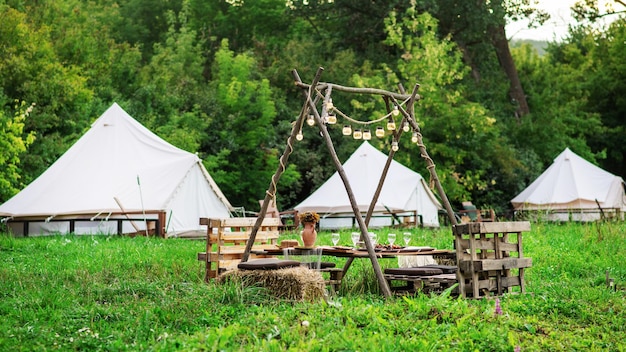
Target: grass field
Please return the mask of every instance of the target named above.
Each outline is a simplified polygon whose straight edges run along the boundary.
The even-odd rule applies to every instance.
[[[329,300],[309,303],[277,301],[258,288],[243,288],[234,284],[220,285],[203,283],[203,264],[196,260],[196,253],[204,250],[204,242],[176,239],[106,236],[63,236],[20,238],[0,234],[0,351],[88,350],[125,351],[530,351],[626,351],[626,223],[584,224],[555,224],[533,223],[531,232],[524,236],[524,256],[533,258],[533,266],[526,271],[527,294],[499,297],[501,314],[497,314],[495,299],[463,299],[440,295],[435,296],[419,295],[384,299],[379,293],[371,265],[367,260],[356,260],[345,279],[339,296]],[[451,228],[437,230],[413,229],[412,244],[452,249]],[[618,288],[614,292],[606,287],[605,274],[608,270]],[[321,232],[317,244],[330,244],[330,233]],[[342,232],[342,244],[350,244],[350,231]],[[385,260],[381,266],[395,266],[394,260]],[[378,236],[384,242],[387,231],[383,229]],[[296,238],[297,234],[286,234],[283,238]]]

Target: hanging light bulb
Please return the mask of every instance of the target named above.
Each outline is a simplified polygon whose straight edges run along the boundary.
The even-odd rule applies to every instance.
[[[337,122],[337,118],[335,114],[329,114],[327,117],[327,123],[330,124],[336,124]]]
[[[418,141],[418,136],[417,132],[413,132],[411,139],[412,144],[413,143],[417,143]]]
[[[346,136],[351,135],[352,133],[352,129],[350,125],[344,125],[344,126],[342,130],[342,134]]]
[[[296,138],[298,141],[302,141],[303,140],[303,136],[302,131],[299,131],[297,135],[296,134]]]
[[[397,105],[394,105],[392,112],[391,112],[393,116],[398,116],[400,112]]]
[[[397,141],[393,141],[392,143],[392,147],[391,148],[394,152],[398,151],[399,148],[398,143]]]
[[[314,115],[310,114],[312,115],[308,115],[307,122],[308,125],[310,126],[314,126],[315,122]]]
[[[385,132],[383,128],[384,127],[379,126],[378,128],[377,126],[375,133],[376,137],[381,138],[383,138],[385,136]]]
[[[402,128],[404,132],[408,132],[410,131],[410,127],[407,121],[406,120],[403,124],[403,127]]]
[[[360,129],[355,129],[353,133],[353,138],[359,140],[357,139],[362,139],[362,133]]]
[[[387,130],[391,131],[395,130],[396,126],[394,121],[391,117],[390,119],[387,123]]]
[[[372,135],[371,134],[370,130],[368,129],[369,130],[364,130],[363,135],[363,139],[366,140],[371,140]]]
[[[326,103],[326,110],[330,112],[334,107],[332,100],[332,98],[329,98],[327,102]]]

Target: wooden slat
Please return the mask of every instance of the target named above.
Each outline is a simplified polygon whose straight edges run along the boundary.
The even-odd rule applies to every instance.
[[[495,278],[489,278],[487,279],[479,280],[478,284],[479,290],[487,290],[493,292],[497,290],[497,283]],[[510,288],[522,285],[521,284],[521,279],[517,276],[510,277],[504,277],[501,281],[501,285],[505,288]],[[470,286],[466,286],[466,293],[471,293],[472,291]],[[473,298],[478,298],[477,296]]]
[[[230,246],[224,245],[226,246],[219,246],[218,251],[219,253],[224,254],[240,253],[243,254],[245,250],[245,246]],[[252,247],[252,250],[258,251],[271,248],[276,248],[276,244],[257,244]]]
[[[532,258],[503,258],[501,259],[487,259],[471,261],[460,261],[459,266],[460,270],[464,272],[469,272],[473,269],[473,270],[478,272],[487,271],[493,271],[524,268],[532,267]]]
[[[221,219],[221,227],[248,227],[252,229],[258,219],[253,217],[249,217],[247,218],[231,218]],[[261,226],[280,226],[282,221],[278,218],[264,218]]]
[[[226,242],[246,242],[250,236],[250,232],[234,232],[230,233],[224,233],[221,237],[222,240]],[[255,238],[255,242],[274,240],[279,238],[279,233],[275,232],[259,231]]]
[[[453,233],[456,235],[475,233],[508,233],[525,232],[530,231],[530,222],[526,221],[519,221],[515,222],[481,222],[453,225]]]

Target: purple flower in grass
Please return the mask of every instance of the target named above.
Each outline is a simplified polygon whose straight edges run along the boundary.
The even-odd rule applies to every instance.
[[[495,309],[494,316],[502,315],[503,314],[502,309],[501,307],[499,298],[496,297],[495,302]]]

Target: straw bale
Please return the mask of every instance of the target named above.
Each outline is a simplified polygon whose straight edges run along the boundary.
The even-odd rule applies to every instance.
[[[284,269],[270,270],[232,270],[225,273],[218,277],[218,282],[224,282],[227,280],[237,280],[246,285],[252,286],[252,285],[265,287],[273,295],[278,298],[297,301],[312,301],[323,298],[325,293],[325,282],[320,272],[303,267],[293,267]]]

